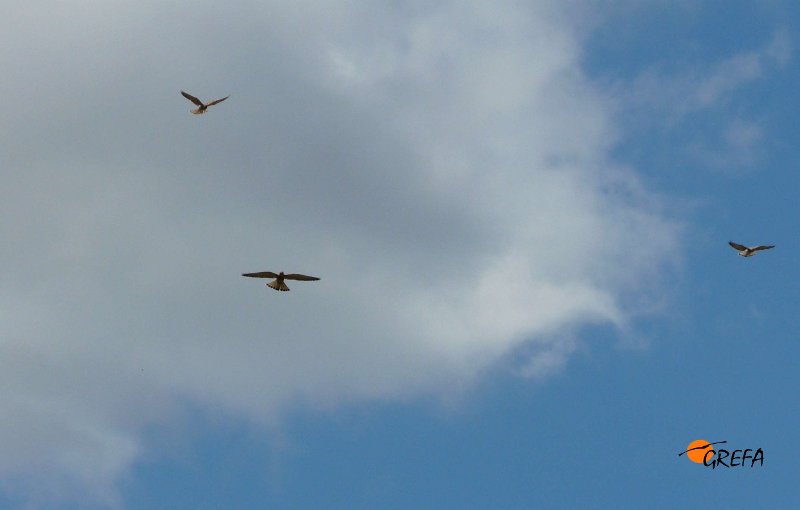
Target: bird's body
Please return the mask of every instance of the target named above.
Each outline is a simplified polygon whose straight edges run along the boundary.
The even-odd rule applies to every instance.
[[[191,113],[196,114],[205,114],[208,107],[219,103],[227,99],[229,96],[209,102],[210,103],[204,103],[197,98],[181,90],[182,95],[193,103],[199,107],[194,110],[191,110]]]
[[[318,281],[320,278],[298,274],[291,273],[289,274],[269,272],[246,273],[241,275],[246,277],[263,278],[273,278],[274,280],[265,284],[269,287],[278,291],[290,291],[289,287],[285,284],[284,280],[313,281]]]
[[[774,245],[761,245],[753,247],[749,247],[733,242],[729,242],[730,246],[739,252],[738,254],[743,257],[751,257],[758,251],[764,250],[771,249],[775,247]]]

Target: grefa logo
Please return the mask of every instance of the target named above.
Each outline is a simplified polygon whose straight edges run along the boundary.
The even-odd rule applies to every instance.
[[[748,466],[752,468],[757,464],[763,467],[764,459],[764,453],[762,449],[758,448],[754,450],[749,448],[743,449],[736,449],[732,451],[725,448],[716,447],[713,445],[726,444],[726,441],[709,442],[705,440],[694,440],[688,446],[686,450],[677,455],[680,456],[686,455],[688,459],[695,463],[701,463],[705,466],[714,469],[719,466],[723,466],[727,468]]]

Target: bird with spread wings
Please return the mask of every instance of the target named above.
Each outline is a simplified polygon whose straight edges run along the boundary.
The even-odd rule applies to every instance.
[[[182,95],[193,103],[199,107],[195,110],[191,110],[191,113],[196,114],[204,114],[208,107],[215,105],[227,99],[229,96],[209,102],[210,103],[204,103],[197,98],[181,90]]]
[[[265,284],[269,287],[278,291],[290,291],[289,287],[284,282],[284,280],[313,281],[321,280],[320,278],[298,274],[291,273],[289,274],[284,274],[283,272],[277,273],[267,271],[267,272],[246,273],[241,275],[246,277],[261,278],[272,278],[274,280]]]
[[[753,247],[749,247],[736,243],[729,241],[729,245],[733,248],[737,250],[739,255],[743,257],[750,257],[754,255],[758,251],[764,250],[771,249],[775,247],[774,245],[761,245]]]

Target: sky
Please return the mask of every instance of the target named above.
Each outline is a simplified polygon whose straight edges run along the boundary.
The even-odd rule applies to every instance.
[[[800,504],[796,402],[800,288],[797,201],[797,32],[800,9],[794,1],[640,1],[256,1],[8,0],[0,25],[0,177],[0,509],[432,508],[674,508],[683,506],[788,508]],[[764,452],[764,466],[710,469],[678,455],[696,438]],[[240,274],[258,271],[298,272],[321,277],[319,282],[288,282],[292,292],[276,292]],[[739,257],[727,242],[777,245],[753,258]],[[181,89],[206,100],[231,97],[198,117]]]

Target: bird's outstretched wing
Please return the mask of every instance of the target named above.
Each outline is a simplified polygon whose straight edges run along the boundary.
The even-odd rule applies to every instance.
[[[757,251],[770,249],[776,247],[773,245],[762,245],[752,248],[752,251]]]
[[[739,251],[743,251],[749,248],[746,248],[748,247],[732,242],[729,241],[729,245],[735,249]]]
[[[267,271],[267,272],[245,273],[241,275],[247,277],[262,278],[277,278],[278,276],[276,273]]]
[[[203,106],[203,103],[197,98],[181,90],[181,94],[186,98],[198,106]]]
[[[226,97],[209,102],[206,106],[211,106],[220,103],[225,100],[231,96],[226,96]]]
[[[320,278],[298,274],[286,274],[285,276],[284,274],[284,279],[292,280],[307,281],[315,281],[320,280]]]

